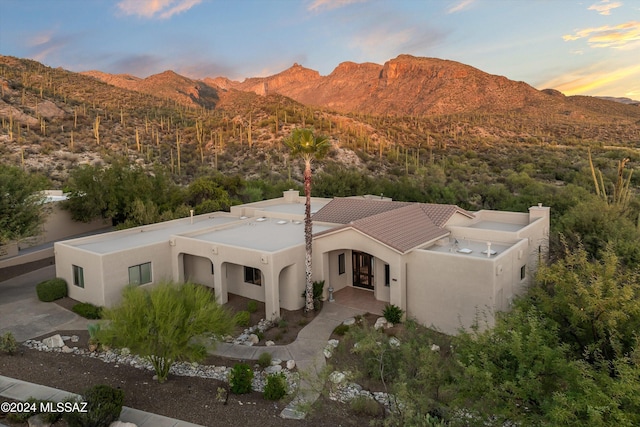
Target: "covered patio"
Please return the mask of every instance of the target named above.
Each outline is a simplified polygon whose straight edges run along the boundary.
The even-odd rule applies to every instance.
[[[367,312],[378,315],[382,315],[384,309],[388,302],[376,300],[374,292],[369,290],[356,288],[351,286],[347,286],[339,290],[334,293],[335,304],[337,304],[354,309]],[[325,304],[332,304],[326,301],[325,301]]]

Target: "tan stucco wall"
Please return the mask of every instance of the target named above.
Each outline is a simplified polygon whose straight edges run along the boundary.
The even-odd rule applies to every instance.
[[[212,274],[212,262],[209,258],[187,254],[183,254],[184,276],[184,280],[214,288],[214,276],[215,270]]]
[[[90,232],[110,227],[110,221],[102,219],[94,219],[93,221],[86,223],[72,220],[70,212],[62,209],[58,203],[50,203],[51,207],[50,213],[47,216],[43,226],[42,239],[42,243],[50,242],[68,238],[72,236]]]
[[[101,256],[84,250],[60,243],[54,243],[54,249],[56,260],[56,277],[66,280],[68,287],[68,293],[69,297],[82,302],[88,302],[98,306],[105,306],[103,269]],[[73,284],[73,264],[83,268],[84,282],[85,288],[78,287]]]
[[[467,258],[461,264],[461,257],[454,254],[417,250],[407,256],[407,316],[415,319],[424,325],[429,326],[448,334],[455,334],[461,326],[469,326],[474,321],[479,310],[485,310],[489,316],[490,326],[493,320],[493,304],[495,259]]]

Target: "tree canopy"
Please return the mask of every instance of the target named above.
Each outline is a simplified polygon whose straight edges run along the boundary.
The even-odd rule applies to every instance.
[[[149,360],[155,369],[159,382],[164,382],[167,378],[171,365],[178,360],[201,361],[206,355],[206,347],[203,338],[216,338],[230,333],[235,325],[232,317],[226,309],[215,301],[212,291],[200,285],[188,283],[181,285],[169,282],[164,282],[148,289],[131,286],[124,289],[122,303],[115,308],[105,310],[102,317],[110,321],[107,328],[102,329],[100,340],[119,347],[125,347]]]
[[[16,167],[0,164],[0,245],[8,241],[30,236],[38,233],[38,228],[43,220],[43,207],[44,195],[40,192],[46,188],[47,180],[39,175],[27,173]]]

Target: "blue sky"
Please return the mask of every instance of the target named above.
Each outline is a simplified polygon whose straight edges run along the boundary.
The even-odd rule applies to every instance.
[[[343,61],[383,63],[403,53],[458,61],[491,73],[526,82],[539,89],[555,88],[568,95],[575,94],[621,96],[640,99],[640,0],[230,0],[0,0],[0,54],[34,59],[47,65],[75,71],[98,70],[111,73],[126,73],[144,77],[169,69],[193,78],[225,76],[235,80],[278,73],[296,62],[326,75]]]

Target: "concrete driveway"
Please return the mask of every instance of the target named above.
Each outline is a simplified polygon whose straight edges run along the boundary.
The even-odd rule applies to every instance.
[[[35,289],[38,283],[55,277],[55,266],[49,266],[5,281],[0,283],[0,336],[8,331],[12,332],[17,341],[21,342],[33,338],[58,330],[71,329],[86,329],[87,320],[63,308],[52,302],[45,303],[38,300]]]

